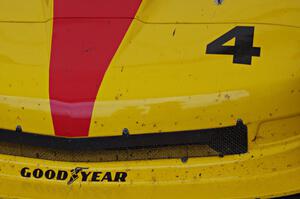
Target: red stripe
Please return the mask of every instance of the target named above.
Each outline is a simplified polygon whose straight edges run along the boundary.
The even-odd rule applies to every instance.
[[[63,17],[81,17],[85,18],[89,17],[104,18],[132,18],[134,17],[139,6],[142,0],[54,0],[55,5],[54,10],[54,18]]]
[[[49,89],[51,110],[55,134],[59,136],[74,137],[88,136],[89,129],[94,103],[101,83],[104,75],[111,61],[130,25],[142,0],[88,0],[54,0],[54,14],[52,44],[50,67],[50,76]],[[108,19],[100,18],[83,18],[85,17],[125,17],[123,18]]]

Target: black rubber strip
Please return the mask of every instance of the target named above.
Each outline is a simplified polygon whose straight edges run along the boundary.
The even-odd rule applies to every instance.
[[[198,130],[173,132],[138,134],[126,134],[118,136],[97,137],[85,138],[70,138],[50,136],[16,131],[0,129],[0,142],[10,142],[23,145],[24,146],[28,145],[48,148],[68,150],[88,150],[111,149],[132,149],[156,147],[186,145],[207,145],[209,146],[222,155],[246,153],[248,149],[247,126],[242,123],[240,120],[235,126]]]
[[[298,194],[297,194],[286,196],[278,197],[272,199],[300,199],[300,193]]]

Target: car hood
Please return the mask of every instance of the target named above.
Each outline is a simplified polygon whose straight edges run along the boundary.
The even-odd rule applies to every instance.
[[[236,0],[217,5],[214,1],[192,1],[185,3],[179,0],[109,1],[60,1],[42,0],[36,1],[9,0],[0,2],[0,114],[0,128],[13,130],[19,125],[23,131],[39,134],[69,137],[91,137],[121,135],[125,127],[132,134],[168,132],[212,128],[234,125],[241,118],[246,125],[299,114],[300,88],[299,49],[300,39],[299,2],[294,0],[282,1],[250,1],[246,3]],[[260,57],[253,56],[251,65],[233,63],[233,55],[210,55],[206,53],[207,45],[237,26],[254,28],[253,47],[260,47]],[[250,137],[255,137],[256,129],[249,129]]]

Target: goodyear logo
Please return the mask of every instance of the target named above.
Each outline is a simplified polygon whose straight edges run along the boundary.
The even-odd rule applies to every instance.
[[[68,185],[70,185],[77,180],[84,182],[90,181],[91,182],[126,182],[127,173],[125,172],[113,172],[105,171],[107,172],[97,171],[89,171],[87,167],[77,167],[69,171],[67,170],[57,170],[57,171],[50,169],[44,170],[40,168],[31,169],[27,167],[25,167],[21,169],[20,174],[22,177],[29,178],[44,179],[51,180],[66,181]]]

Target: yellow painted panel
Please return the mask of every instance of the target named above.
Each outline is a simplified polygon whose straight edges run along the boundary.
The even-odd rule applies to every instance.
[[[90,136],[120,135],[123,128],[128,128],[131,133],[143,133],[210,128],[232,125],[241,117],[248,126],[249,132],[249,150],[247,154],[221,157],[191,158],[185,163],[177,159],[167,160],[115,162],[92,163],[84,162],[64,162],[0,155],[0,197],[27,198],[122,198],[245,198],[280,196],[300,192],[300,144],[298,131],[299,127],[300,99],[300,55],[299,0],[281,0],[250,1],[226,0],[223,5],[218,6],[212,1],[144,0],[138,14],[112,62],[107,72],[97,97],[90,129]],[[12,129],[21,124],[23,131],[53,135],[53,130],[49,102],[49,61],[51,41],[52,21],[40,23],[51,18],[51,1],[36,1],[23,5],[25,1],[9,0],[0,2],[0,21],[6,21],[0,24],[0,114],[1,128]],[[238,25],[255,26],[254,47],[261,47],[261,57],[252,57],[252,65],[232,64],[232,55],[205,55],[206,45]],[[82,181],[83,174],[79,172],[79,179],[70,185],[66,183],[75,167],[86,167],[89,172],[98,172],[101,179],[106,171],[114,175],[118,172],[127,172],[126,182],[93,182],[91,173],[87,181]],[[59,171],[64,169],[68,174],[68,178],[64,180],[44,178],[47,170]],[[41,178],[34,178],[32,172],[38,168],[45,172]],[[21,176],[21,170],[27,166],[32,175],[28,178]],[[280,130],[275,139],[270,131]],[[10,21],[18,22],[25,21],[38,23],[6,23]],[[291,125],[291,129],[281,126],[282,124]],[[153,22],[175,24],[148,24]]]
[[[15,129],[17,125],[21,125],[24,131],[31,132],[37,132],[43,134],[48,134],[53,135],[53,129],[50,111],[49,96],[49,66],[50,54],[51,36],[52,22],[46,23],[0,23],[0,72],[0,111],[1,113],[0,118],[1,128],[6,129]]]
[[[205,53],[207,45],[236,26],[228,24],[144,24],[135,20],[113,60],[105,76],[99,92],[94,109],[90,132],[90,136],[109,135],[120,135],[123,128],[128,128],[131,133],[145,133],[165,131],[172,131],[209,128],[232,125],[240,118],[247,124],[296,114],[300,114],[300,70],[299,66],[300,42],[300,28],[295,28],[270,25],[250,25],[255,27],[254,36],[254,47],[261,47],[261,57],[252,57],[252,65],[232,64],[233,55],[209,55]],[[250,137],[256,133],[250,132]]]
[[[214,0],[190,0],[186,1],[178,0],[143,0],[142,5],[136,17],[137,18],[145,22],[152,23],[251,23],[249,24],[258,23],[277,24],[300,27],[299,15],[300,11],[300,4],[299,0],[251,0],[247,1],[235,0],[224,0],[221,5],[217,5]]]
[[[52,18],[53,2],[53,0],[1,0],[0,3],[0,22],[44,22]]]
[[[255,139],[255,142],[259,144],[276,144],[276,142],[279,142],[285,139],[291,138],[300,135],[300,115],[296,116],[287,118],[283,118],[279,120],[277,120],[266,122],[261,123],[259,130]]]

